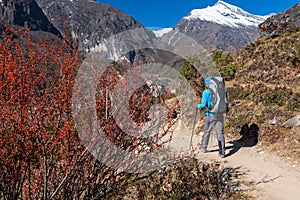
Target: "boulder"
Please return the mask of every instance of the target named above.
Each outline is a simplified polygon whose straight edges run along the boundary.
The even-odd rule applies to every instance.
[[[298,115],[290,119],[283,123],[283,126],[287,128],[292,127],[300,126],[300,115]]]

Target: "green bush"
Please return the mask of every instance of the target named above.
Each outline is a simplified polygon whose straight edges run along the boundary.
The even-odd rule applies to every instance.
[[[224,77],[224,79],[228,81],[234,79],[235,77],[236,70],[236,66],[233,62],[233,59],[229,53],[224,54],[220,51],[216,50],[218,51],[215,51],[212,58],[216,65],[222,77]]]

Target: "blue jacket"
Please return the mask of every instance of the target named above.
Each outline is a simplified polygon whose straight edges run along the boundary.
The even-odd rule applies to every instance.
[[[210,91],[209,89],[205,89],[202,93],[202,101],[200,105],[199,103],[197,107],[200,109],[207,108],[206,112],[205,113],[206,116],[215,116],[214,114],[208,111],[208,107],[210,107],[211,101],[210,95]]]

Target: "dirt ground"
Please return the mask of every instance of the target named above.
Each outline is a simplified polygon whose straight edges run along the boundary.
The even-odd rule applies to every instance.
[[[237,147],[232,144],[232,140],[226,141],[226,150],[227,156],[224,158],[219,158],[218,153],[217,141],[216,136],[211,137],[209,147],[210,152],[206,153],[199,152],[198,144],[201,140],[202,133],[198,134],[192,134],[193,130],[187,130],[183,131],[183,127],[179,124],[175,129],[172,136],[172,140],[166,144],[166,147],[175,152],[182,153],[192,153],[200,160],[207,162],[220,161],[224,166],[236,167],[240,168],[245,174],[243,178],[248,183],[243,186],[251,198],[259,200],[295,200],[300,199],[300,164],[298,161],[294,161],[289,158],[283,158],[272,153],[265,151],[259,143],[255,146],[251,147]]]

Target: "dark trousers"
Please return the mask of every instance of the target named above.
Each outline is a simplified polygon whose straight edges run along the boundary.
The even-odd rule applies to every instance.
[[[225,146],[224,127],[224,117],[223,115],[220,115],[216,116],[206,116],[204,124],[204,133],[202,137],[201,149],[202,148],[206,150],[207,148],[210,136],[213,129],[213,127],[215,127],[217,135],[219,149],[219,153],[222,154],[226,153],[225,152]]]

